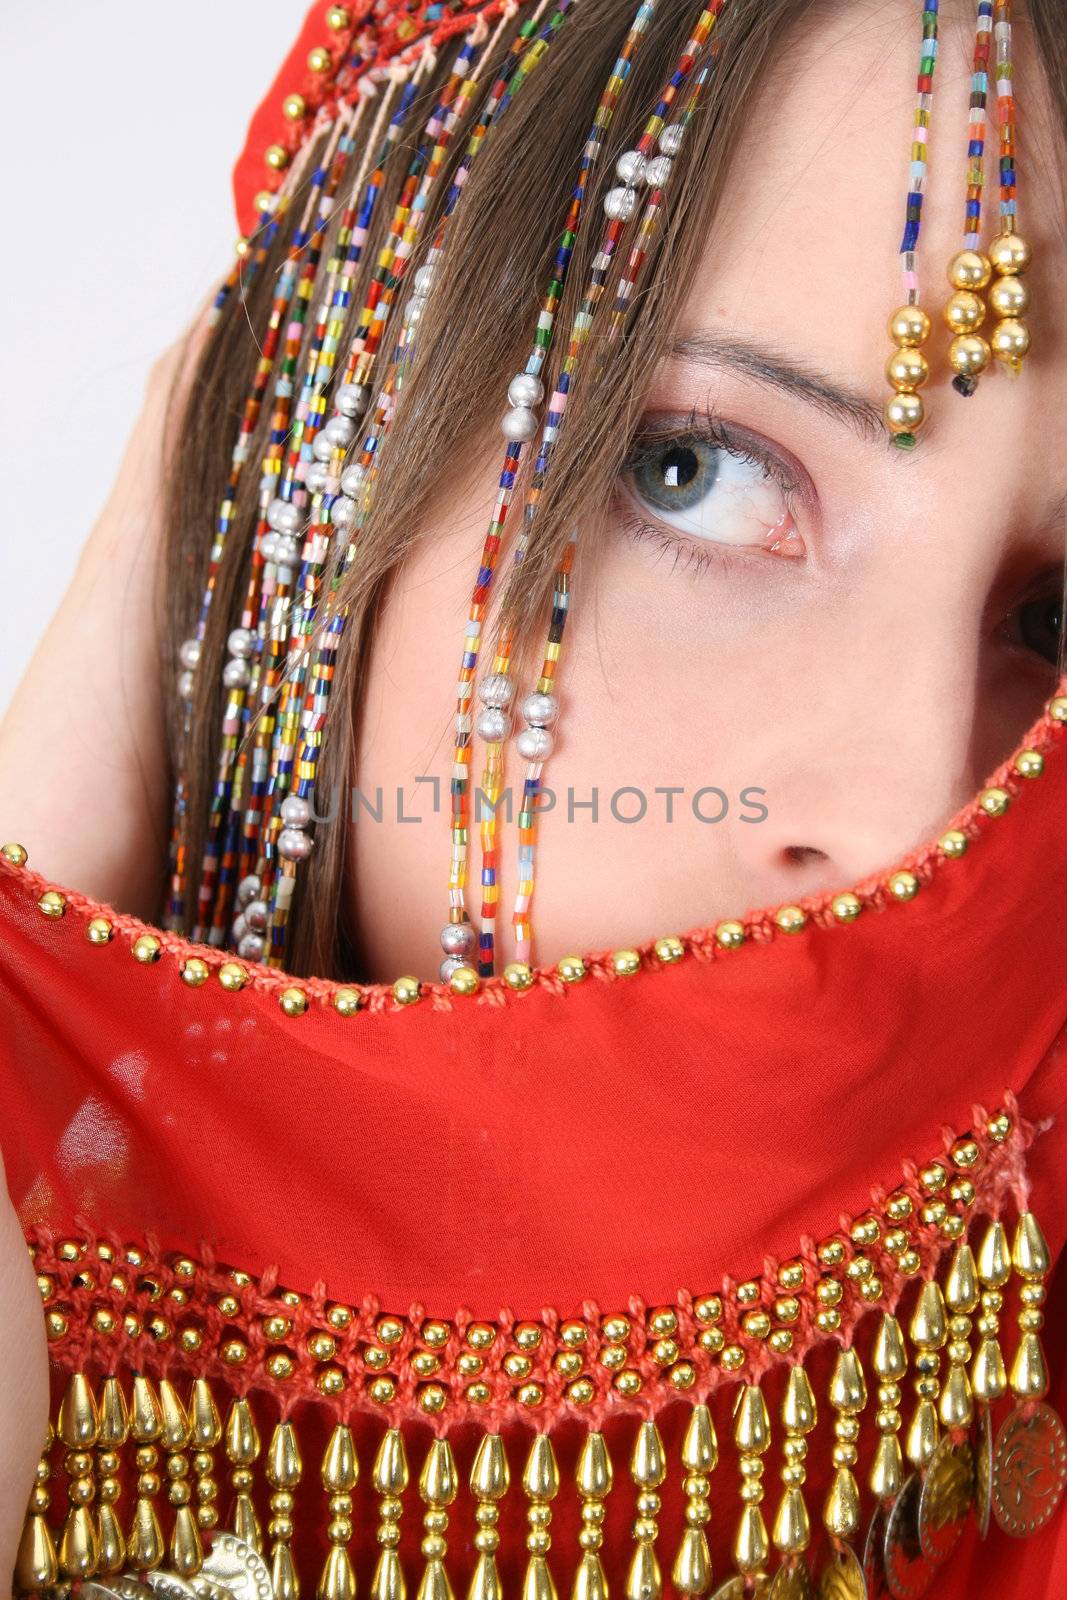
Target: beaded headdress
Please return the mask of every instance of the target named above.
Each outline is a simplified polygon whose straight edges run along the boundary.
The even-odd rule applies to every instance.
[[[257,159],[266,180],[254,200],[255,219],[214,308],[243,293],[282,237],[288,240],[220,505],[196,630],[181,646],[179,683],[188,746],[198,665],[241,484],[258,470],[258,511],[223,672],[222,730],[203,846],[191,860],[181,749],[172,839],[169,921],[248,960],[282,966],[299,869],[314,849],[316,784],[338,652],[346,621],[344,583],[374,503],[381,448],[419,349],[419,323],[462,212],[466,181],[484,148],[583,0],[490,0],[418,5],[366,0],[315,12],[251,131],[237,175],[239,210],[249,217],[248,182]],[[594,325],[601,352],[623,338],[670,195],[673,169],[715,63],[715,26],[726,0],[695,6],[685,42],[649,110],[639,137],[605,173],[604,149],[660,0],[641,0],[630,21],[583,145],[524,365],[508,384],[498,485],[471,594],[458,671],[451,778],[450,850],[440,979],[463,994],[494,973],[501,874],[499,808],[509,737],[523,766],[512,922],[516,958],[503,975],[516,988],[529,983],[539,801],[559,711],[557,673],[571,598],[573,537],[558,564],[539,673],[525,694],[517,693],[514,634],[505,626],[483,671],[482,646],[494,578],[510,537],[510,561],[523,562]],[[1014,372],[1025,356],[1028,248],[1017,232],[1011,0],[977,0],[963,248],[950,265],[951,296],[944,309],[957,392],[968,396],[993,355]],[[930,318],[919,303],[919,243],[938,38],[938,0],[921,0],[922,42],[902,256],[906,300],[890,319],[888,436],[910,448],[923,421]],[[993,54],[1000,153],[1000,228],[987,254],[981,253],[985,134]],[[599,239],[565,341],[559,339],[558,315],[581,231]],[[379,216],[387,170],[406,163],[389,219]],[[475,913],[468,881],[477,822],[480,902]],[[261,460],[250,460],[263,408],[271,417]],[[483,746],[481,788],[473,788],[475,737]],[[989,309],[997,320],[989,342],[979,333]],[[513,538],[509,519],[518,493],[524,500]]]

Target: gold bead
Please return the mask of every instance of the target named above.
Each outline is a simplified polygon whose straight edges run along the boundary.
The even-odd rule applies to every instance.
[[[282,107],[284,116],[290,121],[297,121],[304,117],[307,107],[303,96],[298,93],[291,93],[284,98]]]
[[[412,1004],[418,1001],[420,997],[420,982],[415,976],[406,975],[397,979],[392,986],[392,991],[395,1002],[399,1005],[404,1006]]]
[[[671,964],[681,960],[685,952],[684,946],[680,938],[673,936],[666,936],[656,940],[654,948],[656,957],[662,964]]]
[[[277,196],[269,190],[260,190],[255,197],[254,203],[257,213],[272,212],[276,209],[278,202]]]
[[[779,909],[775,914],[774,920],[780,931],[786,934],[796,934],[803,930],[807,921],[807,916],[803,909],[794,905],[788,905]]]
[[[345,1017],[354,1015],[359,1011],[361,1004],[361,996],[358,990],[346,987],[338,989],[333,996],[333,1005],[338,1014]]]
[[[925,408],[918,393],[900,393],[892,396],[886,402],[883,413],[886,426],[892,434],[914,433],[923,423],[925,416]]]
[[[54,890],[48,890],[43,893],[37,902],[38,908],[44,916],[52,920],[57,920],[64,915],[66,907],[65,897],[59,892]]]
[[[313,48],[307,57],[307,66],[311,72],[319,74],[329,72],[332,66],[332,57],[329,50],[322,46]]]
[[[1033,750],[1023,750],[1015,757],[1014,769],[1022,776],[1029,779],[1039,777],[1044,771],[1044,758],[1040,752]]]
[[[976,294],[966,289],[959,289],[947,302],[943,312],[945,323],[954,334],[964,334],[976,332],[985,320],[986,312],[985,302]]]
[[[892,874],[888,881],[888,889],[893,898],[902,902],[907,902],[914,898],[919,891],[919,880],[914,874],[906,870],[902,870]]]
[[[326,12],[326,24],[332,31],[345,31],[350,25],[350,16],[348,10],[342,6],[331,6]]]
[[[104,945],[110,942],[113,934],[112,923],[105,917],[95,917],[87,924],[86,935],[89,942],[94,945]]]
[[[929,337],[931,329],[930,319],[924,310],[916,305],[906,305],[897,309],[890,318],[888,328],[890,338],[895,344],[905,347],[917,347],[923,344]]]
[[[281,144],[271,144],[265,152],[264,157],[266,165],[277,172],[285,169],[289,162],[289,155],[286,149]]]
[[[1048,712],[1051,720],[1058,723],[1067,723],[1067,696],[1058,696],[1049,703]]]
[[[846,892],[833,897],[832,906],[833,914],[837,920],[846,923],[854,921],[860,914],[862,910],[862,903],[854,893]]]
[[[465,965],[456,968],[449,977],[449,987],[456,995],[467,996],[474,994],[480,986],[480,976],[474,968]]]
[[[240,259],[244,259],[250,254],[250,243],[247,237],[241,236],[235,242],[235,254]]]
[[[979,797],[978,803],[982,811],[987,815],[994,818],[1002,817],[1010,806],[1010,795],[1003,789],[996,787],[992,787],[983,791]]]
[[[950,283],[959,291],[980,290],[988,284],[992,275],[992,264],[988,257],[976,251],[964,250],[957,254],[950,263],[948,275]]]
[[[181,974],[183,982],[190,987],[197,987],[206,982],[210,974],[210,970],[206,962],[198,957],[191,957],[182,963]]]
[[[957,859],[965,854],[968,846],[967,836],[960,830],[953,829],[946,832],[939,840],[939,847],[944,855],[951,859]]]
[[[1031,264],[1032,254],[1029,246],[1020,235],[1013,233],[1005,233],[997,237],[990,246],[989,257],[993,270],[1002,276],[1013,276],[1026,271]]]
[[[285,1016],[296,1017],[303,1015],[307,1011],[308,999],[306,992],[295,986],[284,989],[278,999]]]
[[[145,933],[139,936],[133,943],[132,952],[136,960],[142,964],[151,964],[159,958],[161,950],[160,941],[154,935]]]
[[[913,392],[921,387],[927,382],[929,375],[929,364],[919,348],[906,346],[893,351],[886,364],[886,376],[892,387],[899,392]]]
[[[581,981],[586,975],[586,970],[584,962],[579,956],[566,956],[559,961],[556,969],[559,976],[565,983],[575,983]]]
[[[27,860],[27,853],[24,847],[16,842],[9,842],[0,847],[0,855],[12,866],[18,868],[24,866]]]
[[[989,303],[996,315],[1003,318],[1015,318],[1025,314],[1029,307],[1031,298],[1029,288],[1020,278],[1013,276],[1004,276],[996,280],[989,291]]]
[[[989,343],[979,334],[961,334],[952,340],[949,351],[949,360],[953,369],[958,375],[966,377],[975,377],[985,370],[991,358],[991,349]]]
[[[529,988],[534,980],[532,970],[528,964],[521,962],[509,963],[504,969],[503,974],[504,983],[514,991],[520,992]]]
[[[220,967],[218,975],[221,986],[228,992],[235,992],[241,989],[247,981],[248,975],[245,969],[236,962],[227,962]]]
[[[630,976],[635,974],[640,970],[641,960],[639,953],[632,949],[623,949],[614,952],[611,959],[613,971],[619,976]]]
[[[1029,331],[1024,323],[1015,319],[1008,318],[1001,321],[992,332],[990,342],[994,356],[999,360],[1008,364],[1020,363],[1026,355],[1031,343]]]
[[[721,921],[716,927],[715,932],[716,943],[722,948],[728,950],[735,949],[741,946],[745,938],[745,932],[743,924],[735,920]]]

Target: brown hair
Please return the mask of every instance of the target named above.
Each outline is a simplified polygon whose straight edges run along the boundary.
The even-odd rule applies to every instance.
[[[352,782],[356,725],[375,619],[387,586],[417,539],[430,495],[491,441],[506,384],[525,359],[529,332],[558,239],[577,156],[635,7],[634,0],[578,0],[536,73],[535,88],[517,96],[474,164],[419,333],[419,349],[383,443],[373,503],[342,591],[347,613],[318,778],[321,791]],[[544,618],[555,567],[584,507],[606,503],[655,367],[666,350],[709,235],[749,104],[792,30],[815,9],[792,0],[728,0],[717,28],[717,63],[677,163],[668,208],[622,340],[610,344],[595,332],[559,438],[527,557],[506,583],[500,612],[527,641]],[[247,292],[233,296],[204,348],[181,418],[168,497],[166,545],[166,681],[173,682],[178,645],[191,633],[205,582],[210,530],[229,477],[232,442],[259,353],[254,332],[263,328],[291,229],[283,227]],[[263,412],[236,504],[197,672],[191,741],[182,759],[187,778],[185,848],[189,871],[185,929],[195,921],[195,888],[221,743],[224,642],[238,621],[258,503],[258,462],[271,421]],[[314,854],[302,869],[290,920],[289,971],[352,977],[359,962],[343,909],[349,828],[319,828]],[[602,156],[593,207],[612,180],[616,155],[631,146],[689,34],[696,6],[664,0],[654,16]],[[1061,0],[1029,0],[1028,13],[1060,118],[1067,129],[1067,16]],[[591,222],[579,238],[557,326],[569,328],[600,233]],[[363,260],[373,262],[407,164],[392,161]],[[419,92],[423,112],[455,61],[458,44],[445,49]],[[169,708],[173,758],[182,714],[175,699]],[[421,238],[428,242],[439,211],[430,210]],[[453,140],[453,166],[464,146],[462,135]],[[449,185],[435,186],[438,207]]]

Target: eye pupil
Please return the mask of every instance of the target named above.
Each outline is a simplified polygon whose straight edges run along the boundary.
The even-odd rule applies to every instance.
[[[1023,644],[1053,664],[1057,661],[1064,623],[1062,598],[1047,598],[1027,603],[1020,608],[1019,619],[1019,630]]]
[[[687,445],[674,444],[663,453],[661,470],[665,487],[677,489],[687,487],[700,473],[701,465],[695,451]]]

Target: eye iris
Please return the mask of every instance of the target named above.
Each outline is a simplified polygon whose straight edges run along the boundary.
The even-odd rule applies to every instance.
[[[717,452],[696,440],[674,440],[647,459],[638,469],[635,475],[637,489],[650,504],[665,510],[687,510],[699,504],[713,486],[717,475]]]
[[[1063,631],[1063,605],[1061,599],[1046,598],[1027,603],[1020,608],[1019,619],[1020,635],[1025,646],[1055,665],[1057,660]]]

